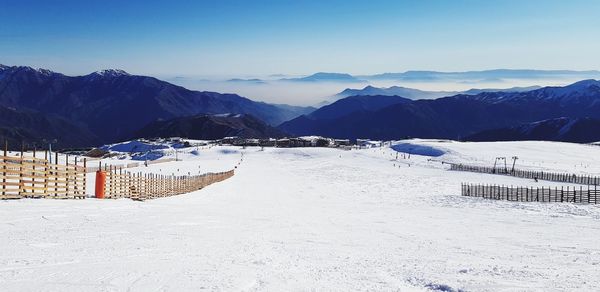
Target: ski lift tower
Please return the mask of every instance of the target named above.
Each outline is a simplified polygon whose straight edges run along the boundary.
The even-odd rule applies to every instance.
[[[504,173],[508,173],[506,158],[507,157],[496,157],[494,164],[493,171],[495,173],[496,173],[497,165],[498,167],[500,166],[499,164],[503,162],[504,162]]]
[[[516,160],[517,162],[518,158],[517,156],[513,156],[512,158],[513,162],[511,172],[512,173],[514,172],[515,168]]]

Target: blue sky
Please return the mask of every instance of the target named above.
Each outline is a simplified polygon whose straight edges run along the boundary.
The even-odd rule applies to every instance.
[[[319,71],[365,74],[419,70],[459,71],[499,68],[570,69],[580,70],[600,69],[600,16],[600,1],[383,1],[106,1],[60,1],[0,0],[0,63],[47,68],[69,74],[84,74],[104,68],[120,68],[133,73],[160,76],[174,75],[191,76],[247,76],[277,74],[308,74]]]

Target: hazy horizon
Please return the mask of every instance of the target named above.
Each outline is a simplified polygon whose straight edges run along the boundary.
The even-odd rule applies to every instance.
[[[423,82],[425,81],[413,82],[388,80],[352,83],[342,82],[279,82],[275,81],[262,84],[243,83],[235,83],[223,81],[196,80],[192,78],[184,79],[179,78],[173,79],[166,79],[166,81],[194,90],[216,91],[223,93],[234,93],[258,101],[306,106],[315,106],[325,101],[331,102],[334,95],[348,88],[355,89],[361,89],[369,85],[377,87],[384,87],[399,86],[428,91],[463,91],[471,89],[503,89],[515,87],[546,86],[563,86],[585,79],[538,79],[510,80],[499,82],[488,82],[466,83],[443,81]]]
[[[219,76],[185,75],[181,74],[175,75],[150,75],[125,71],[129,74],[151,76],[191,90],[208,91],[237,94],[253,100],[277,104],[284,104],[304,106],[318,106],[326,102],[331,102],[335,100],[335,95],[346,89],[361,89],[367,86],[386,87],[398,86],[428,91],[463,91],[471,89],[504,89],[516,87],[545,86],[564,86],[585,79],[598,79],[599,73],[592,76],[584,74],[569,76],[549,76],[545,78],[505,78],[489,80],[481,79],[446,79],[420,80],[401,80],[385,79],[377,80],[369,79],[352,82],[323,81],[317,82],[300,82],[286,81],[281,79],[305,77],[318,72],[302,75],[276,74],[262,75],[223,75]],[[11,64],[3,63],[0,59],[0,64],[8,66],[28,66],[35,69],[45,69],[70,76],[81,76],[106,69],[122,69],[120,68],[97,68],[96,70],[79,74],[70,74],[51,68],[25,64]],[[233,82],[229,81],[236,78],[245,79],[259,79],[261,82],[249,82],[243,81]],[[512,70],[541,70],[539,69],[508,69]],[[398,71],[390,73],[402,73],[407,71]],[[486,70],[496,70],[504,68],[494,68]],[[465,70],[464,72],[475,71],[479,70]],[[423,71],[421,70],[406,70],[410,71]],[[365,77],[366,74],[357,76]],[[391,72],[379,72],[379,74]]]
[[[174,3],[143,1],[83,1],[68,0],[57,2],[27,0],[17,1],[0,0],[3,24],[0,28],[0,54],[4,63],[48,68],[71,75],[79,75],[105,68],[119,68],[135,74],[155,76],[261,76],[273,74],[306,75],[316,72],[342,72],[355,75],[423,69],[441,71],[461,71],[500,68],[565,69],[576,70],[600,69],[597,53],[600,49],[600,40],[594,37],[600,24],[596,11],[600,8],[600,2],[589,0],[569,1],[453,1],[288,1],[181,1]]]
[[[520,68],[546,70],[599,70],[600,39],[594,37],[600,24],[596,11],[600,8],[600,2],[591,0],[563,1],[520,1],[512,0],[470,1],[394,1],[386,0],[365,2],[356,0],[308,1],[178,1],[174,3],[135,0],[129,1],[46,1],[26,0],[18,1],[0,0],[0,20],[0,64],[45,68],[68,75],[82,75],[108,68],[122,69],[132,74],[153,76],[191,89],[235,93],[260,101],[305,105],[313,105],[346,88],[361,88],[367,85],[380,86],[403,86],[426,90],[464,90],[472,88],[508,88],[516,86],[549,85],[563,85],[576,80],[572,78],[532,80],[460,80],[428,82],[395,82],[288,84],[270,81],[260,84],[225,82],[231,78],[259,78],[278,79],[271,75],[304,76],[319,72],[334,72],[363,75],[420,70],[448,72],[476,71],[503,68]]]

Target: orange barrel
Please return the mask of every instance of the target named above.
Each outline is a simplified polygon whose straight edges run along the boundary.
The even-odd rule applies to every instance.
[[[106,176],[106,172],[99,170],[96,172],[95,191],[95,197],[99,199],[103,199],[105,196],[105,190]]]

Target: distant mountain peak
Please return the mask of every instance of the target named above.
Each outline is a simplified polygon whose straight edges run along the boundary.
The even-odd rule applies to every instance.
[[[368,95],[372,96],[376,95],[393,96],[400,96],[411,99],[430,99],[453,95],[457,94],[459,92],[441,91],[425,91],[417,89],[409,88],[398,86],[394,86],[386,88],[384,87],[376,87],[369,85],[361,89],[354,89],[348,88],[341,92],[335,95],[334,98],[342,98],[355,95]]]
[[[494,69],[490,70],[474,71],[451,72],[416,70],[394,73],[385,73],[361,77],[370,80],[376,79],[377,80],[466,80],[476,81],[489,80],[520,79],[533,79],[555,77],[563,78],[566,77],[571,77],[579,79],[584,78],[599,78],[600,71],[594,70],[583,71],[563,70],[543,70],[521,69]]]
[[[9,66],[1,65],[0,69],[5,70],[11,70],[30,72],[44,75],[49,76],[55,74],[59,74],[57,73],[47,69],[41,68],[36,69],[28,66]]]
[[[228,79],[227,82],[240,83],[248,83],[263,84],[266,82],[261,79],[255,78],[246,79],[240,78],[231,78],[233,79]]]
[[[97,71],[91,74],[94,75],[98,75],[108,77],[128,76],[130,76],[130,74],[123,70],[119,69],[106,69],[98,71]]]
[[[574,83],[568,86],[568,87],[577,88],[588,88],[592,86],[600,87],[600,80],[590,79],[585,79],[587,80],[582,80]]]
[[[62,76],[62,74],[54,72],[50,70],[41,68],[36,69],[28,66],[9,66],[0,64],[0,78],[12,74],[28,74],[34,76],[42,76],[47,77],[58,76]]]
[[[308,76],[311,77],[340,77],[353,78],[353,76],[349,74],[345,73],[327,72],[318,72]]]
[[[345,73],[318,72],[311,75],[299,78],[282,79],[280,80],[287,81],[291,81],[312,82],[364,82],[364,80],[361,80],[349,74]]]

